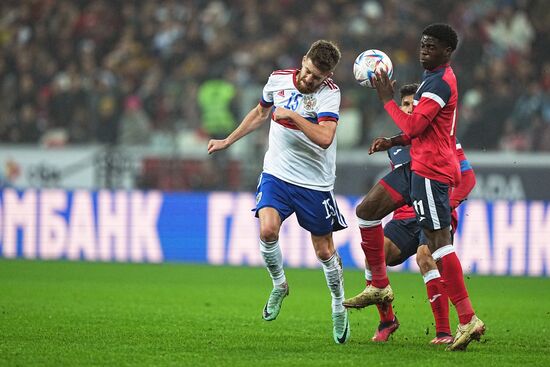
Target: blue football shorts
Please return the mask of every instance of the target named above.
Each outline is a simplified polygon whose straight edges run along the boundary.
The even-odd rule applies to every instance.
[[[391,240],[400,251],[399,258],[391,263],[388,263],[388,266],[396,266],[401,264],[407,260],[410,257],[416,254],[417,250],[420,245],[428,245],[428,240],[424,232],[417,222],[416,218],[411,218],[409,219],[393,219],[386,224],[384,228],[384,236]],[[454,228],[451,228],[451,244],[454,240]]]
[[[386,224],[384,228],[384,236],[391,240],[401,252],[398,259],[392,263],[388,263],[388,266],[395,266],[400,264],[407,260],[411,256],[415,255],[420,244],[428,244],[428,240],[425,236],[415,217],[408,219],[393,219]]]
[[[277,210],[280,216],[282,222],[295,212],[299,225],[315,236],[322,236],[332,232],[347,228],[345,220],[339,210],[332,191],[319,191],[301,187],[282,180],[270,174],[263,172],[260,176],[256,194],[256,217],[258,217],[258,211],[265,207],[271,207]]]
[[[410,170],[410,163],[399,167],[387,174],[380,182],[397,202],[411,205],[415,211],[417,220],[420,226],[429,230],[438,230],[448,227],[451,223],[451,212],[449,202],[449,185],[444,183],[421,176]]]

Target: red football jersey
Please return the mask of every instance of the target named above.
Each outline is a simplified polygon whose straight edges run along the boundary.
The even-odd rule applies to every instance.
[[[460,168],[456,158],[455,139],[458,95],[456,78],[450,65],[444,65],[433,70],[425,71],[422,83],[416,93],[414,99],[415,107],[411,116],[401,111],[395,101],[390,101],[384,106],[396,124],[411,140],[411,169],[421,176],[454,186],[458,184],[460,177]]]

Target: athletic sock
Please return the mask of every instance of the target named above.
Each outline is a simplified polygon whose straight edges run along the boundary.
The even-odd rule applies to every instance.
[[[369,269],[366,268],[365,271],[365,278],[366,286],[371,285],[372,281],[372,274]]]
[[[380,323],[383,324],[388,324],[394,321],[395,317],[392,304],[390,303],[386,303],[384,304],[376,304],[379,313],[380,319]]]
[[[340,313],[345,311],[345,307],[343,306],[344,296],[343,276],[343,272],[338,254],[336,252],[327,260],[320,260],[323,268],[327,284],[327,285],[330,290],[332,298],[332,313]]]
[[[442,282],[442,279],[438,270],[431,270],[424,274],[423,276],[427,291],[428,298],[432,311],[434,317],[436,333],[438,335],[441,333],[450,334],[449,309],[448,297],[445,291],[445,288]]]
[[[376,304],[379,313],[380,319],[380,323],[385,324],[389,323],[394,321],[395,317],[392,304],[391,303],[387,304]],[[365,278],[366,286],[372,285],[372,275],[369,269],[365,269]]]
[[[455,307],[457,312],[460,324],[465,324],[471,321],[472,318],[475,313],[471,304],[465,284],[461,265],[452,245],[448,245],[436,250],[432,255],[435,261],[439,260],[441,264],[443,283],[449,298]]]
[[[275,287],[280,287],[286,283],[286,279],[283,266],[283,259],[281,250],[277,240],[272,242],[265,242],[260,239],[260,251],[267,269],[272,279],[273,285]]]
[[[384,288],[389,284],[389,280],[387,276],[384,249],[384,236],[382,226],[380,220],[374,221],[368,221],[358,218],[362,241],[361,246],[367,260],[372,276],[372,285],[377,288]]]

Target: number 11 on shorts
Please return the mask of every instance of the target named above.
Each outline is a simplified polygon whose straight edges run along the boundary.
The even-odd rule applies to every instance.
[[[425,214],[422,200],[416,200],[414,201],[413,202],[413,207],[416,213],[421,216],[425,216],[423,215]]]

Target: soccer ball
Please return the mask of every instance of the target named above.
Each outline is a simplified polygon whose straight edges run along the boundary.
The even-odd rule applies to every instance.
[[[354,77],[360,85],[365,87],[374,88],[372,81],[376,71],[384,67],[390,79],[393,73],[393,66],[390,58],[382,51],[374,49],[369,49],[358,55],[354,62],[353,69]]]

